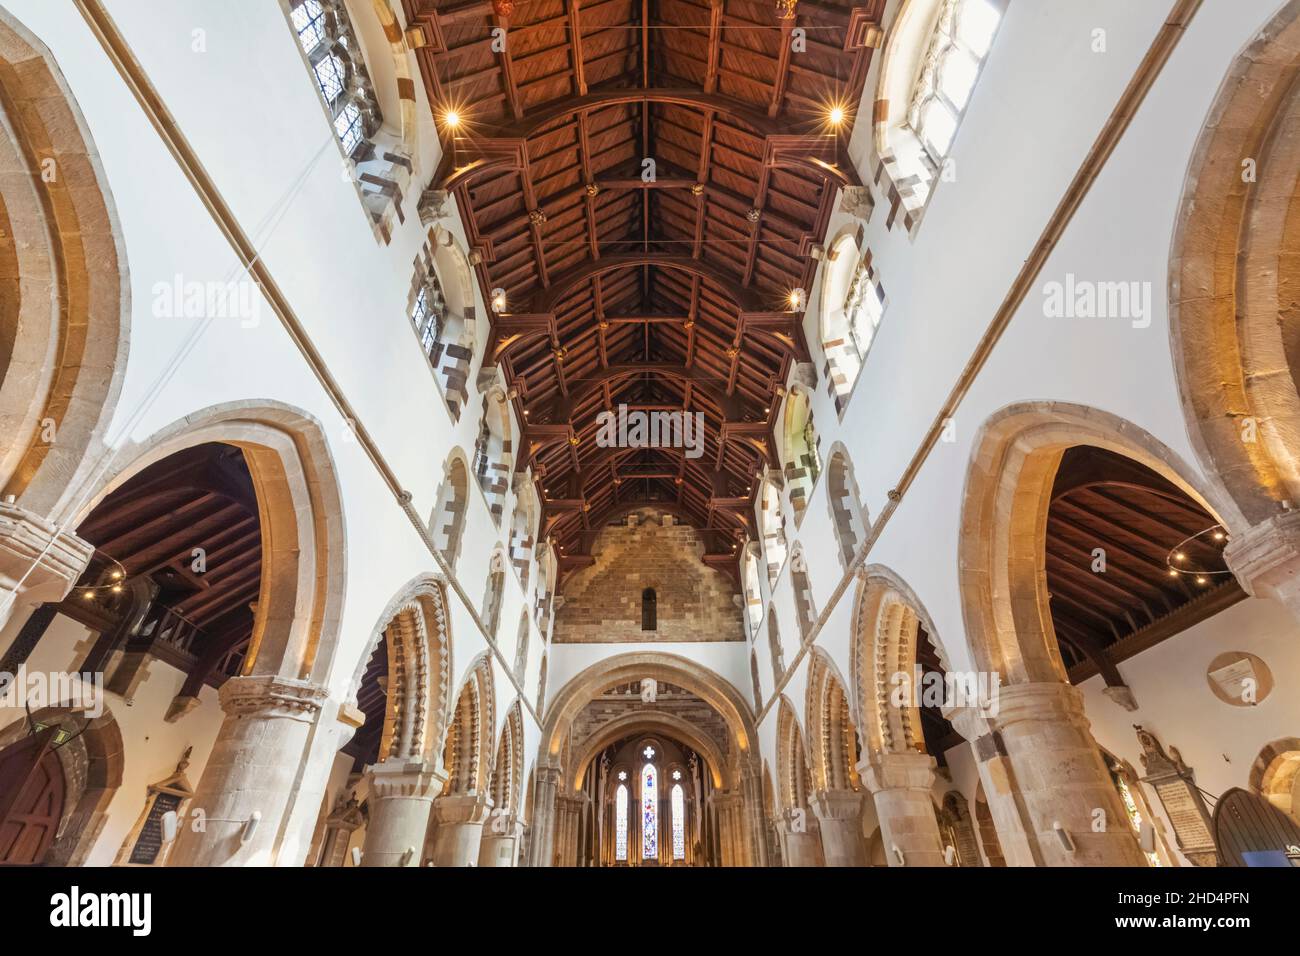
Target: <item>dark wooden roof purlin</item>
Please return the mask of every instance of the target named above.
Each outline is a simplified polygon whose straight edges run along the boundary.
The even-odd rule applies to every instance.
[[[809,288],[816,268],[811,247],[823,237],[839,187],[859,183],[846,149],[873,49],[865,43],[883,14],[884,0],[799,0],[793,19],[782,19],[775,0],[530,0],[497,3],[436,4],[430,0],[403,0],[424,82],[444,141],[445,157],[432,185],[456,195],[485,299],[498,287],[506,292],[505,316],[495,316],[486,361],[501,363],[512,385],[525,434],[517,467],[533,464],[544,502],[544,530],[561,544],[561,570],[585,559],[599,517],[641,500],[670,503],[703,532],[715,564],[751,524],[757,473],[774,459],[775,388],[807,353],[799,315],[789,309],[790,292]],[[598,447],[598,415],[619,405],[704,413],[704,455],[687,458],[680,449],[635,450]],[[827,120],[832,105],[845,109],[846,121],[834,129]],[[461,117],[454,131],[444,124],[447,109]],[[492,31],[506,27],[503,45]]]

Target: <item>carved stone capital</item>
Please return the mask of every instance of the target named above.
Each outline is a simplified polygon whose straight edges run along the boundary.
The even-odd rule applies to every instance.
[[[929,793],[934,784],[937,761],[932,755],[916,752],[877,754],[858,764],[858,770],[864,784],[873,795],[882,791],[911,790]]]
[[[1290,605],[1300,594],[1300,511],[1290,511],[1275,516],[1240,533],[1234,534],[1223,552],[1224,559],[1245,591],[1253,596],[1273,598]]]
[[[813,793],[810,798],[811,809],[818,818],[825,821],[830,820],[842,821],[855,820],[861,815],[864,795],[861,791],[837,790],[820,790]]]
[[[840,206],[840,211],[847,213],[864,222],[868,222],[874,209],[875,202],[868,187],[864,186],[848,186],[842,190]]]
[[[270,719],[278,718],[310,722],[316,718],[328,696],[326,689],[313,683],[274,676],[242,676],[228,679],[219,689],[219,699],[223,710],[228,716],[245,718],[254,717]]]
[[[395,798],[432,799],[442,788],[448,777],[446,770],[424,761],[385,760],[365,768],[371,794],[380,799]]]
[[[437,798],[433,804],[433,810],[436,820],[443,824],[462,824],[481,823],[487,819],[493,806],[491,798],[485,793],[469,793],[467,794],[453,794]]]
[[[68,531],[60,531],[56,524],[14,504],[0,503],[0,616],[6,612],[6,591],[25,603],[32,604],[61,601],[69,592],[87,566],[94,552],[92,545]]]
[[[426,226],[431,226],[445,218],[450,218],[452,212],[448,205],[449,195],[446,190],[434,189],[426,189],[421,195],[417,206],[417,210],[421,223]]]

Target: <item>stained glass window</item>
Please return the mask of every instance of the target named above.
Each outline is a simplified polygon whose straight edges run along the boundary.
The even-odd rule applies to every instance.
[[[615,829],[616,833],[615,846],[615,857],[617,861],[626,861],[628,857],[628,809],[629,797],[627,785],[620,784],[616,790],[615,801]],[[620,780],[626,775],[620,774]]]
[[[642,829],[642,860],[653,860],[658,858],[658,814],[657,775],[655,767],[648,763],[644,766],[641,777]]]
[[[684,798],[683,787],[679,784],[674,784],[671,793],[672,843],[674,860],[685,860],[684,810]],[[680,772],[674,771],[674,778],[680,778]]]
[[[1112,774],[1133,830],[1140,835],[1141,831],[1143,818],[1130,789],[1124,779],[1116,774]],[[1157,854],[1153,852],[1143,852],[1150,866],[1157,867],[1161,865]]]

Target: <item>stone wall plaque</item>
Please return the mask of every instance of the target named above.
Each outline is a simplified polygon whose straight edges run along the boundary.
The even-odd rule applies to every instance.
[[[1218,856],[1213,834],[1212,820],[1202,794],[1195,784],[1193,771],[1183,762],[1176,748],[1169,748],[1169,754],[1154,736],[1139,725],[1134,725],[1143,752],[1141,759],[1146,775],[1140,779],[1152,786],[1173,829],[1179,850],[1196,866],[1218,866]]]

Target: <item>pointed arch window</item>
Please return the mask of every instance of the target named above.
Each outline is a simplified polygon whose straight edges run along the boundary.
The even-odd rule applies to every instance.
[[[629,793],[626,784],[620,783],[617,788],[615,796],[615,860],[620,861],[627,861],[628,855]]]
[[[658,785],[657,771],[653,764],[648,763],[643,766],[641,777],[642,839],[642,860],[656,860],[659,854]]]
[[[672,850],[673,860],[685,860],[685,822],[684,791],[681,784],[677,783],[672,787],[671,795]],[[675,772],[675,776],[680,776],[680,772]]]

